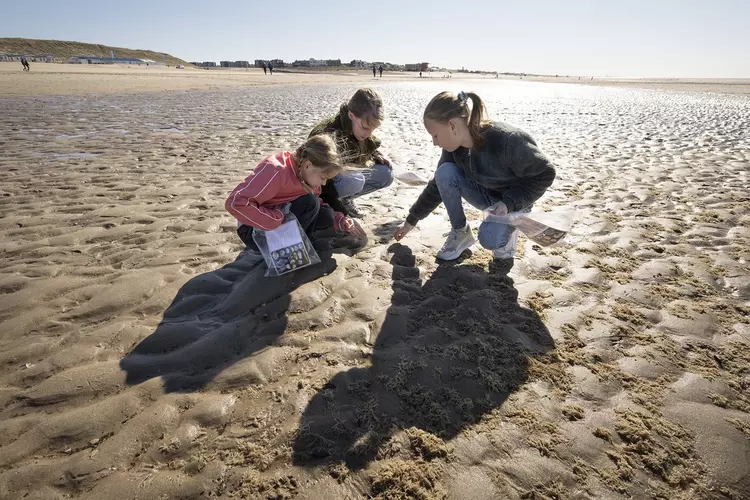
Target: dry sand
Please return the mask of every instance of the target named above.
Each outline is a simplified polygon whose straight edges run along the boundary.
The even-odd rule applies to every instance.
[[[750,328],[747,317],[750,294],[750,196],[748,192],[750,103],[746,97],[499,81],[434,81],[377,83],[389,111],[380,135],[397,165],[431,176],[438,154],[421,125],[422,106],[439,90],[475,90],[486,99],[492,116],[528,129],[558,166],[558,180],[536,208],[576,207],[580,217],[567,243],[543,249],[523,238],[511,272],[492,264],[490,252],[476,248],[454,263],[438,263],[434,257],[449,227],[442,207],[397,245],[388,237],[420,190],[398,184],[362,199],[369,236],[366,245],[322,233],[317,240],[323,264],[279,279],[266,279],[257,258],[245,253],[222,203],[226,195],[266,153],[296,147],[314,123],[353,93],[355,83],[149,93],[0,99],[0,229],[0,498],[52,499],[257,498],[442,498],[475,500],[501,498],[750,498]]]
[[[176,90],[186,90],[268,86],[297,84],[373,82],[372,73],[367,71],[301,72],[275,71],[273,75],[263,73],[262,69],[250,68],[213,69],[209,70],[189,68],[111,65],[33,64],[29,73],[20,72],[20,63],[10,62],[0,62],[0,97],[11,96],[77,95],[134,93]],[[377,81],[410,80],[417,79],[413,73],[386,73]]]
[[[383,77],[373,78],[370,70],[322,71],[286,68],[275,71],[274,75],[267,75],[257,68],[205,69],[164,67],[113,65],[85,65],[32,63],[32,72],[23,73],[18,62],[0,62],[0,97],[25,96],[114,94],[182,90],[210,89],[302,84],[336,83],[355,83],[371,84],[375,81],[439,81],[448,83],[469,80],[495,80],[493,75],[453,73],[449,82],[444,78],[447,74],[441,72],[425,73],[421,79],[415,72],[393,72],[385,71]],[[750,79],[648,79],[563,76],[519,76],[499,75],[503,80],[648,89],[750,95]]]

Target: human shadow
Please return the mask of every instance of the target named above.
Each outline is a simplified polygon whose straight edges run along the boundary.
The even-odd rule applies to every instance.
[[[120,367],[127,373],[126,382],[132,386],[156,377],[162,377],[165,392],[191,392],[204,387],[220,373],[232,365],[275,343],[285,330],[292,292],[304,284],[331,273],[337,268],[333,253],[352,254],[362,247],[362,240],[339,235],[330,230],[316,233],[313,243],[322,262],[278,277],[265,277],[266,265],[258,252],[247,250],[241,252],[233,262],[213,271],[196,276],[180,288],[156,329],[120,361]],[[239,378],[227,382],[229,387],[248,385],[249,381]]]
[[[374,342],[371,364],[369,368],[354,368],[338,373],[313,397],[303,414],[293,444],[294,462],[299,465],[318,465],[322,463],[343,461],[352,469],[361,468],[384,452],[384,445],[397,430],[414,427],[449,440],[485,414],[498,407],[527,380],[529,359],[554,349],[553,339],[537,313],[518,304],[518,293],[511,278],[507,276],[513,261],[500,263],[489,271],[464,259],[449,263],[442,263],[423,285],[412,250],[397,243],[389,248],[393,268],[392,297],[385,321]]]

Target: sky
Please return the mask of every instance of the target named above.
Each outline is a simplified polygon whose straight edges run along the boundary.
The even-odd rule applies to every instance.
[[[531,1],[481,0],[389,0],[375,1],[353,0],[202,0],[131,0],[124,2],[37,0],[5,0],[0,11],[0,37],[68,40],[165,52],[188,61],[282,59],[289,62],[307,58],[378,61],[400,63],[429,62],[431,66],[460,69],[584,76],[718,78],[750,78],[750,0],[618,0],[535,0]]]

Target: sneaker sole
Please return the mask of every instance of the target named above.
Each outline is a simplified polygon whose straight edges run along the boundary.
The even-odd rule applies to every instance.
[[[466,242],[460,245],[454,252],[447,254],[442,253],[438,253],[437,258],[441,260],[449,261],[456,260],[463,252],[471,247],[476,243],[476,239],[474,237],[472,232],[471,238],[466,240]]]

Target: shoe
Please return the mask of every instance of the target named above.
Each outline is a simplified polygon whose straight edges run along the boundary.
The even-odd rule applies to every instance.
[[[518,232],[516,229],[513,233],[510,239],[507,244],[503,247],[493,250],[493,257],[499,260],[512,259],[516,251],[518,239]]]
[[[455,229],[450,232],[446,241],[437,255],[439,259],[448,261],[457,259],[464,251],[476,243],[476,241],[472,231],[468,224],[463,229],[455,230]]]
[[[358,219],[363,219],[364,215],[358,208],[354,202],[352,198],[342,198],[342,203],[347,212],[347,216]]]

